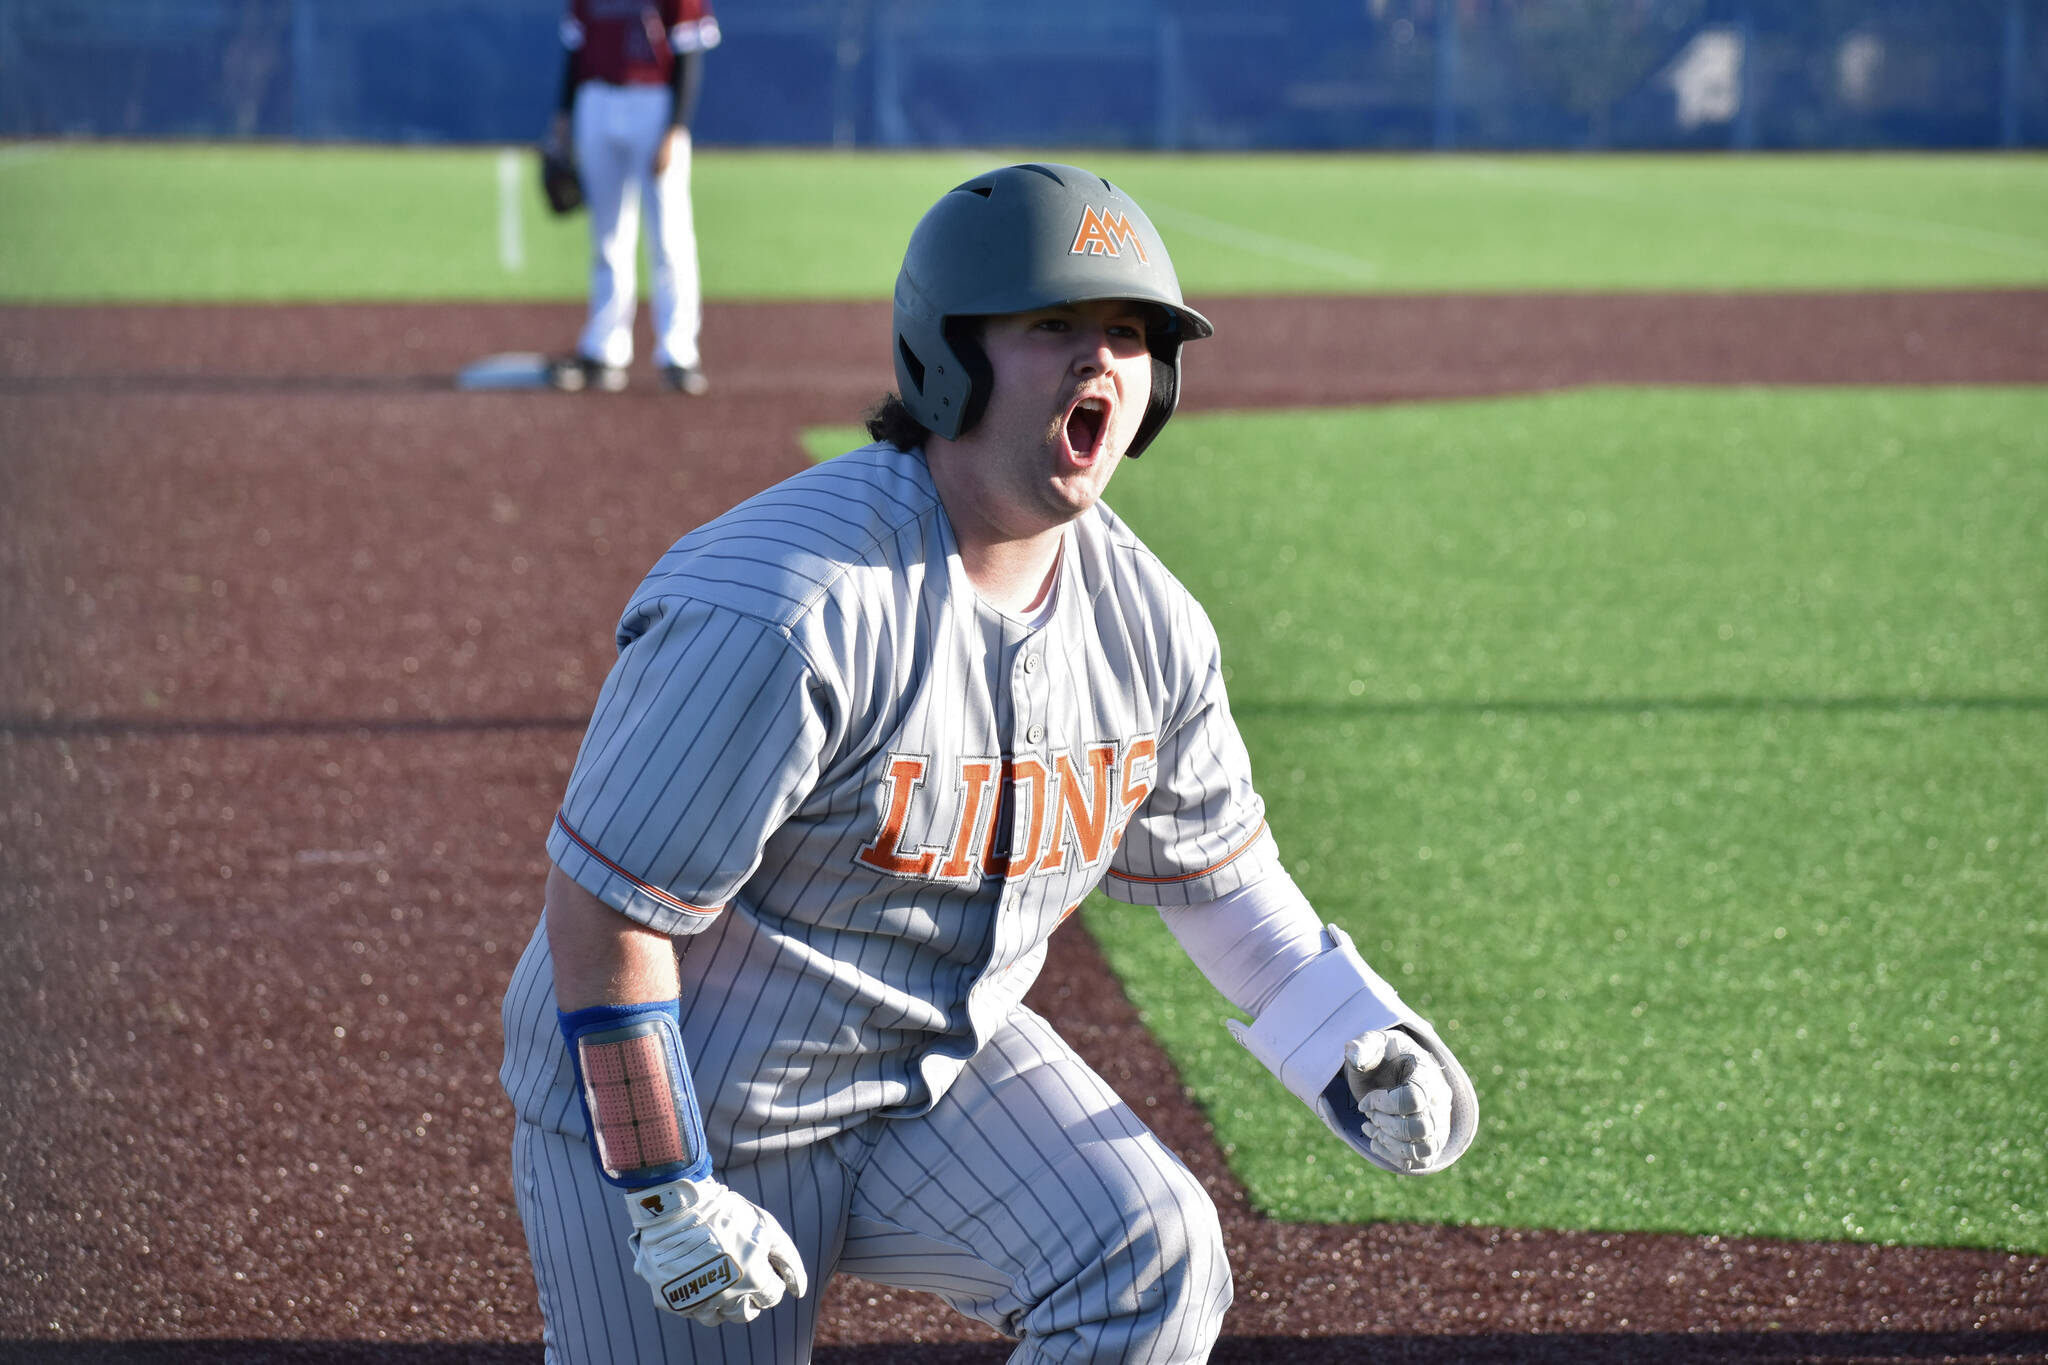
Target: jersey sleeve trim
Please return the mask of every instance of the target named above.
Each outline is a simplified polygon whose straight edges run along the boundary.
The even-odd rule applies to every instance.
[[[1268,828],[1262,819],[1245,841],[1216,863],[1198,870],[1171,876],[1149,876],[1113,870],[1107,875],[1113,879],[1137,884],[1162,885],[1190,882],[1213,874],[1228,866],[1255,847]]]
[[[628,882],[644,895],[673,910],[707,920],[722,912],[723,906],[702,907],[688,903],[668,892],[637,877],[604,855],[568,824],[564,815],[558,811],[555,823],[563,835],[574,843],[588,856],[602,865],[616,876]]]

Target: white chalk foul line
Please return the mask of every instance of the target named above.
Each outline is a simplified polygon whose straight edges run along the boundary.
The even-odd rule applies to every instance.
[[[525,263],[521,193],[523,186],[523,158],[516,150],[500,150],[497,160],[497,221],[498,255],[501,268],[510,274],[523,271]]]
[[[1148,200],[1145,205],[1148,216],[1156,222],[1165,222],[1180,232],[1269,259],[1283,261],[1337,274],[1347,279],[1366,280],[1377,278],[1381,269],[1370,260],[1206,217],[1201,214]]]

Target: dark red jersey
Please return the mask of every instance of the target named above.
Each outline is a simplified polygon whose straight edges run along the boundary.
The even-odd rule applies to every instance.
[[[717,45],[721,36],[709,0],[572,0],[562,25],[563,44],[577,54],[576,80],[596,80],[618,85],[663,84],[670,80],[676,53],[706,50]]]

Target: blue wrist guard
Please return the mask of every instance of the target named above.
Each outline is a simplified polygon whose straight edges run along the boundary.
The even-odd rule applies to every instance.
[[[681,1044],[679,1001],[623,1006],[599,1006],[557,1014],[575,1073],[598,1167],[606,1181],[627,1189],[673,1180],[707,1178],[712,1170],[699,1108]]]

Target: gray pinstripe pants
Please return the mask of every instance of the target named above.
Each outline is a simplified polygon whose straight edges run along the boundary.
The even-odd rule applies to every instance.
[[[1231,1300],[1231,1283],[1215,1209],[1193,1175],[1037,1015],[1020,1008],[929,1114],[913,1119],[876,1119],[828,1141],[717,1172],[719,1179],[776,1214],[805,1257],[813,1288],[746,1325],[707,1329],[660,1310],[631,1264],[624,1202],[598,1175],[585,1142],[520,1122],[514,1144],[514,1177],[546,1321],[547,1359],[560,1365],[625,1365],[659,1361],[751,1365],[808,1365],[823,1282],[837,1270],[896,1287],[933,1292],[957,1309],[1020,1341],[1011,1362],[1119,1362],[1170,1365],[1206,1361]]]

